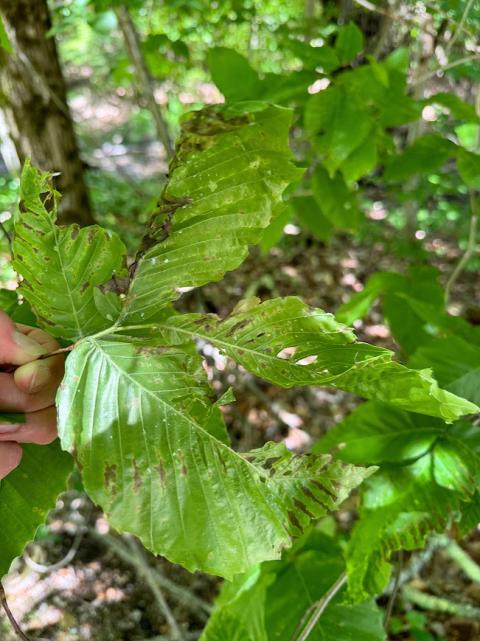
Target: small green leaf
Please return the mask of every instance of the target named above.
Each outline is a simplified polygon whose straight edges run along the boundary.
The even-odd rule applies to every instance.
[[[353,22],[349,22],[348,24],[339,28],[338,35],[335,44],[335,49],[341,64],[346,65],[353,61],[364,48],[364,40],[363,33],[359,27]]]
[[[331,452],[340,446],[336,455],[340,459],[353,464],[383,464],[409,461],[427,452],[439,436],[443,434],[447,428],[444,422],[438,419],[404,411],[386,404],[372,401],[362,404],[318,441],[312,451],[320,453]]]
[[[375,122],[362,101],[348,86],[338,85],[333,85],[311,97],[306,105],[305,116],[305,125],[308,132],[312,134],[312,143],[331,177],[353,151],[365,141],[371,132]]]
[[[353,530],[347,551],[348,585],[349,598],[355,602],[384,591],[390,573],[389,558],[393,552],[402,549],[412,550],[422,547],[431,533],[443,531],[451,522],[459,520],[463,509],[471,499],[477,483],[476,477],[480,459],[471,455],[465,447],[458,449],[448,438],[438,440],[434,448],[427,454],[408,466],[386,466],[366,482],[359,519]]]
[[[52,189],[50,174],[40,174],[27,160],[23,169],[20,188],[20,209],[15,218],[14,260],[13,265],[17,272],[23,276],[19,291],[32,306],[40,325],[52,335],[73,341],[106,328],[113,323],[106,320],[95,307],[94,289],[109,280],[114,273],[122,273],[126,250],[121,240],[115,235],[110,235],[102,228],[94,226],[81,229],[76,225],[61,228],[56,225],[58,193]]]
[[[410,145],[399,155],[392,158],[385,168],[384,176],[385,180],[398,182],[403,181],[414,175],[433,172],[441,168],[449,158],[455,157],[457,153],[457,146],[447,139],[437,134],[431,133],[423,135]]]
[[[329,537],[317,531],[313,531],[303,540],[299,541],[291,552],[286,554],[282,561],[268,563],[254,569],[247,575],[239,576],[231,583],[225,583],[215,606],[214,611],[200,641],[266,641],[271,638],[280,641],[290,641],[305,613],[313,603],[321,599],[342,573],[345,566],[340,546]],[[353,606],[341,604],[341,593],[330,604],[309,636],[312,641],[385,641],[385,634],[383,628],[381,611],[373,601]]]
[[[47,446],[23,445],[24,451],[22,461],[19,467],[0,482],[0,521],[2,525],[0,529],[0,577],[7,572],[13,559],[20,555],[25,545],[32,540],[38,527],[44,523],[48,511],[54,508],[58,495],[66,489],[67,479],[72,470],[72,458],[60,450],[57,442]]]
[[[446,107],[454,118],[467,122],[478,123],[479,119],[474,105],[466,102],[453,93],[441,92],[431,96],[427,99],[422,101],[422,104],[426,105],[437,104],[441,106]]]
[[[11,53],[12,51],[12,47],[7,34],[5,27],[4,22],[2,18],[0,18],[0,47],[4,49],[7,53]]]
[[[459,174],[466,185],[472,189],[480,190],[480,154],[473,153],[459,146],[457,156],[457,166]]]
[[[224,96],[227,101],[232,101],[251,100],[261,97],[262,85],[257,73],[251,66],[246,58],[234,50],[224,47],[214,47],[208,51],[208,66],[213,80]]]
[[[312,189],[316,203],[325,217],[337,229],[341,229],[349,231],[353,231],[357,229],[360,221],[360,211],[354,193],[349,190],[342,177],[337,173],[333,178],[329,177],[328,173],[322,166],[318,166],[315,171],[312,181]]]
[[[323,214],[315,199],[310,196],[298,196],[292,198],[289,202],[302,224],[306,226],[317,238],[328,243],[334,232],[334,227],[330,220]]]

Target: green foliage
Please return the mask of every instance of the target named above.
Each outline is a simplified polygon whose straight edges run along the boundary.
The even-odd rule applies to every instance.
[[[193,344],[174,348],[126,339],[104,340],[91,338],[82,343],[69,358],[63,389],[59,397],[60,435],[64,448],[77,451],[86,490],[104,509],[115,528],[137,534],[148,548],[193,571],[198,569],[230,578],[264,559],[278,558],[282,549],[289,545],[291,535],[299,535],[311,518],[320,516],[344,500],[352,488],[359,484],[369,471],[331,463],[329,457],[316,457],[297,460],[282,446],[269,445],[242,457],[229,448],[220,409],[214,404],[199,357],[192,352]]]
[[[76,224],[64,229],[56,226],[58,194],[50,188],[48,176],[40,174],[26,162],[22,175],[19,210],[15,223],[14,259],[13,266],[23,277],[19,292],[28,300],[35,312],[41,326],[52,334],[72,341],[99,331],[111,325],[112,318],[105,318],[97,307],[94,299],[95,287],[108,281],[114,274],[121,276],[125,252],[124,245],[117,236],[109,234],[100,227],[79,228]]]
[[[162,195],[158,210],[152,218],[139,255],[134,276],[128,292],[123,323],[143,322],[178,297],[177,288],[195,287],[220,279],[226,272],[235,268],[246,258],[249,244],[257,243],[281,201],[282,194],[289,183],[300,177],[301,172],[292,165],[287,139],[291,116],[288,110],[259,103],[232,107],[209,108],[193,113],[185,119],[182,135],[177,146],[176,157]]]
[[[153,326],[153,333],[167,331],[167,341],[183,342],[186,337],[200,337],[216,346],[251,372],[275,384],[287,387],[306,385],[328,385],[347,390],[367,398],[382,400],[403,408],[439,417],[450,422],[467,413],[475,412],[478,407],[440,389],[428,370],[411,370],[393,361],[393,352],[357,341],[353,332],[347,327],[336,322],[332,315],[319,310],[311,310],[297,297],[269,300],[261,304],[255,299],[244,301],[235,314],[220,323],[215,316],[187,315],[173,316]]]
[[[295,457],[281,444],[270,444],[242,455],[230,448],[222,416],[195,349],[195,338],[205,339],[252,372],[278,385],[330,385],[404,408],[452,421],[477,409],[476,405],[439,388],[428,371],[410,369],[392,360],[392,352],[357,341],[351,330],[320,310],[311,310],[296,297],[266,301],[246,300],[224,321],[208,315],[180,315],[170,306],[185,287],[194,287],[222,277],[225,272],[238,266],[282,206],[282,193],[301,173],[291,162],[287,141],[290,114],[286,109],[255,102],[206,108],[186,117],[164,190],[133,263],[127,271],[123,269],[125,249],[119,239],[99,228],[58,227],[55,223],[57,195],[50,185],[49,178],[26,165],[22,177],[20,211],[15,217],[14,266],[24,278],[21,289],[43,327],[52,334],[75,343],[67,360],[66,374],[57,399],[61,445],[77,457],[86,491],[105,511],[115,529],[135,533],[148,548],[193,571],[198,569],[230,578],[262,561],[274,559],[317,518],[334,509],[374,470],[333,460],[328,454]]]
[[[335,48],[340,64],[344,66],[352,62],[357,55],[361,52],[364,46],[364,42],[363,33],[355,23],[351,22],[340,28],[335,43]]]
[[[290,641],[304,613],[315,601],[319,600],[342,573],[344,566],[340,545],[321,532],[313,530],[295,545],[282,561],[268,563],[224,585],[211,618],[200,641],[218,641],[225,639],[229,641]],[[344,605],[341,595],[332,601],[309,638],[315,641],[383,641],[386,637],[383,629],[381,613],[373,601],[355,605]]]
[[[353,531],[347,554],[347,565],[349,572],[349,596],[355,602],[384,590],[390,571],[388,560],[392,552],[401,549],[415,549],[421,547],[432,531],[443,531],[449,523],[460,520],[462,513],[469,510],[479,479],[480,450],[476,432],[465,422],[449,428],[442,421],[404,412],[382,404],[369,402],[361,406],[316,445],[314,452],[326,452],[338,448],[338,458],[356,464],[380,464],[380,470],[362,486],[362,506],[359,520]]]
[[[48,511],[52,509],[59,494],[65,490],[68,477],[72,469],[72,459],[62,451],[56,442],[47,446],[28,445],[23,447],[23,455],[21,465],[5,479],[0,482],[0,517],[2,525],[0,536],[0,577],[7,572],[13,559],[20,555],[25,545],[33,539],[37,530],[45,521]]]

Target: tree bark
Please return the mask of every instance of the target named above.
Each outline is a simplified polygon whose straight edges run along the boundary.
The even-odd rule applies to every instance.
[[[45,171],[60,172],[55,178],[55,186],[62,194],[59,211],[60,223],[76,222],[83,226],[94,222],[84,177],[84,169],[80,157],[70,112],[67,104],[65,83],[59,61],[55,41],[48,33],[52,25],[46,0],[0,0],[0,11],[13,51],[8,54],[3,51],[0,70],[0,82],[2,106],[11,137],[21,163],[29,156],[33,165]]]

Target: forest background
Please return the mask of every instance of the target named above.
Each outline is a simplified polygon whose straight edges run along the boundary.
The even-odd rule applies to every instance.
[[[179,0],[114,2],[107,0],[0,0],[1,87],[0,138],[0,279],[3,309],[19,284],[10,255],[21,167],[27,158],[39,169],[56,172],[55,185],[60,192],[59,222],[89,225],[94,221],[121,236],[132,254],[160,197],[185,112],[225,102],[262,101],[293,109],[289,143],[301,176],[287,188],[281,206],[242,266],[219,282],[186,292],[176,307],[183,312],[210,312],[225,318],[242,299],[298,295],[308,304],[336,315],[337,320],[353,327],[361,340],[393,350],[410,368],[430,368],[442,387],[478,405],[480,401],[478,194],[480,187],[480,3],[475,0],[443,0],[436,2],[348,0],[328,1]],[[439,450],[445,423],[326,386],[284,389],[255,377],[207,342],[199,344],[209,379],[219,399],[234,386],[236,400],[221,407],[235,451],[246,452],[269,441],[284,442],[292,452],[336,452],[345,463],[379,465],[381,469],[333,514],[320,520],[276,566],[267,564],[222,590],[219,579],[155,558],[129,537],[117,535],[86,494],[79,473],[72,474],[67,491],[4,581],[12,611],[32,641],[183,639],[262,641],[298,639],[464,641],[480,639],[480,550],[477,478],[480,449],[476,417],[454,424],[445,452]],[[297,627],[310,607],[319,605],[345,566],[351,573],[348,602],[333,601],[308,635]],[[446,469],[444,484],[424,475],[427,463]],[[0,638],[10,641],[16,636],[5,617],[0,618]]]

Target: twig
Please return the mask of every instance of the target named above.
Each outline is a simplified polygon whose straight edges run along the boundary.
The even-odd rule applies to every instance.
[[[401,585],[400,581],[403,564],[403,550],[400,550],[399,552],[394,581],[392,591],[387,605],[386,612],[384,620],[384,628],[388,633],[388,628],[397,596]]]
[[[398,16],[393,15],[388,11],[377,5],[376,5],[368,0],[353,0],[355,4],[360,6],[369,11],[393,18]]]
[[[442,612],[467,618],[476,620],[480,620],[480,608],[467,604],[463,604],[451,601],[443,597],[434,596],[417,589],[410,586],[405,586],[402,590],[402,596],[407,600],[424,609]]]
[[[308,621],[302,631],[298,635],[296,630],[290,641],[306,641],[309,636],[318,622],[318,621],[332,600],[345,584],[347,580],[347,576],[345,572],[343,572],[323,597],[311,606],[307,612],[306,615],[310,614]]]
[[[34,571],[40,574],[47,574],[58,570],[64,567],[73,561],[80,547],[83,537],[85,533],[83,529],[78,529],[72,545],[65,556],[59,561],[51,565],[45,565],[34,562],[25,549],[23,557],[27,566]]]
[[[147,562],[146,561],[142,551],[134,540],[129,538],[127,541],[136,561],[136,567],[138,571],[144,578],[156,600],[159,607],[168,623],[172,633],[172,638],[176,641],[185,641],[183,634],[162,592],[159,587]]]
[[[445,289],[445,304],[448,305],[450,298],[451,291],[456,281],[467,263],[475,251],[476,245],[476,235],[478,219],[475,207],[475,197],[472,191],[470,194],[470,198],[472,205],[472,215],[470,220],[469,233],[467,247],[448,280]]]
[[[212,611],[212,606],[189,590],[172,581],[156,570],[150,567],[150,571],[154,573],[156,581],[180,601],[186,605],[194,606],[197,608],[196,613],[201,616],[206,620]],[[90,534],[106,545],[110,546],[114,552],[128,564],[135,566],[135,561],[122,544],[115,538],[108,534],[104,534],[100,535],[96,530],[91,530]]]
[[[480,583],[480,567],[460,546],[456,541],[451,539],[446,536],[435,537],[438,544],[451,559],[456,562],[466,575],[473,581]]]
[[[168,161],[173,157],[173,149],[167,125],[158,105],[155,98],[153,82],[149,71],[146,64],[141,50],[139,36],[127,6],[121,5],[114,9],[120,29],[123,35],[126,47],[137,74],[137,79],[139,83],[142,94],[147,103],[154,120],[158,136],[164,147]]]
[[[12,626],[12,627],[19,639],[23,641],[30,641],[29,637],[23,632],[10,609],[7,600],[4,588],[2,583],[0,580],[0,603],[6,615]]]
[[[447,55],[451,50],[453,46],[462,32],[465,23],[467,19],[472,6],[473,6],[474,0],[468,0],[461,18],[458,24],[456,29],[446,47],[445,51]]]
[[[29,362],[34,362],[44,360],[54,356],[58,355],[72,351],[76,347],[76,343],[63,348],[60,348],[52,352],[45,354],[39,356],[31,361]],[[13,373],[20,366],[13,366],[2,369],[2,372],[9,373]]]
[[[423,82],[431,78],[436,76],[438,73],[443,72],[455,67],[466,63],[480,58],[480,53],[476,53],[456,60],[450,63],[438,67],[434,70],[420,77],[413,82],[412,85],[418,84]]]

